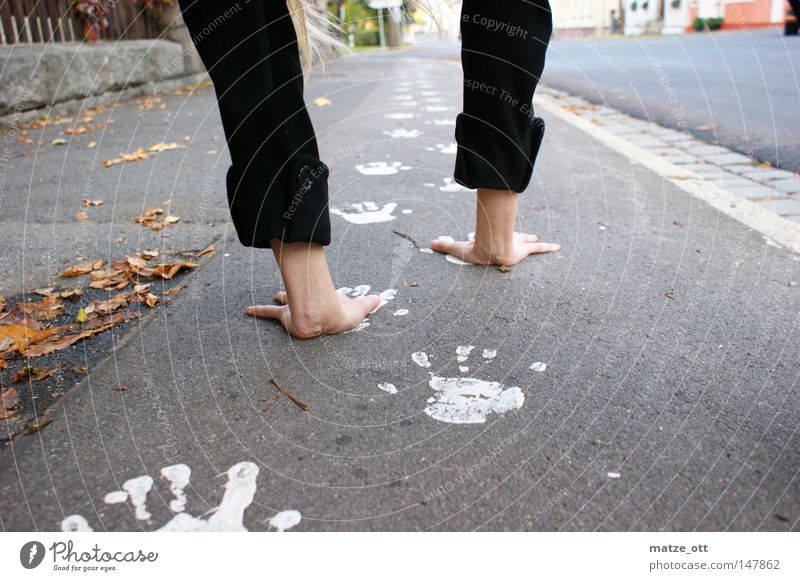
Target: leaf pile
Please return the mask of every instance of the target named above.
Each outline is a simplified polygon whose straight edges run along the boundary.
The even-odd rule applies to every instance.
[[[138,277],[167,280],[171,279],[179,272],[197,267],[197,263],[190,261],[162,262],[150,267],[149,262],[158,257],[158,252],[146,251],[130,256],[126,255],[124,259],[114,259],[109,267],[104,267],[105,261],[100,260],[81,263],[66,269],[60,273],[62,277],[77,277],[89,274],[92,280],[89,285],[92,288],[107,290],[120,290],[132,284],[137,295],[147,291],[148,285],[139,285]]]

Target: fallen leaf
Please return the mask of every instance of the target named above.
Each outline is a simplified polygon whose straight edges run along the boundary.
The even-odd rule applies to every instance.
[[[0,295],[0,311],[4,310],[6,306],[6,300],[4,296]]]
[[[209,254],[213,257],[216,253],[216,247],[215,243],[210,243],[202,250],[195,255],[199,257]]]
[[[34,288],[33,293],[41,295],[46,297],[52,295],[53,291],[55,290],[54,287],[49,287],[47,288],[35,289]]]
[[[325,97],[318,97],[312,101],[312,103],[320,107],[327,106],[331,105],[331,100]]]
[[[62,133],[69,135],[79,135],[91,132],[95,129],[95,126],[84,125],[65,129]]]
[[[497,270],[503,273],[506,273],[511,271],[512,269],[509,267],[504,265],[497,267]]]
[[[83,208],[87,208],[91,206],[98,206],[104,203],[104,201],[102,200],[96,200],[84,199],[81,201],[81,205]]]
[[[121,154],[116,158],[109,160],[103,160],[103,167],[107,168],[121,163],[138,161],[147,159],[152,156],[143,147],[139,147],[132,153]]]
[[[99,260],[86,262],[66,269],[61,273],[61,277],[75,277],[85,275],[102,267],[105,261],[101,259]]]
[[[61,366],[56,366],[48,368],[37,368],[30,366],[24,366],[12,378],[12,383],[18,383],[27,380],[32,382],[36,381],[40,381],[54,375],[55,373]]]
[[[86,147],[90,149],[94,148],[97,146],[97,142],[96,141],[92,141],[88,143]]]
[[[31,329],[28,325],[16,323],[8,323],[10,324],[0,325],[0,342],[7,338],[13,341],[11,349],[21,352],[29,348],[29,346],[36,344],[50,337],[60,331],[63,328],[54,328],[41,330]]]
[[[181,292],[185,287],[186,289],[186,285],[180,285],[170,289],[166,290],[163,294],[168,295],[176,295]]]
[[[174,277],[179,272],[186,269],[196,268],[198,264],[188,261],[178,261],[173,263],[163,263],[159,264],[151,271],[153,277],[159,277],[168,280]]]
[[[149,152],[157,153],[172,150],[179,149],[187,147],[173,142],[171,143],[158,143],[151,145],[148,149]]]
[[[15,388],[10,388],[0,393],[0,419],[6,419],[16,412],[15,408],[19,405],[20,400],[18,392]]]
[[[82,307],[79,311],[76,317],[76,320],[81,323],[86,321],[87,319],[87,313],[86,309]]]
[[[88,219],[88,214],[85,212],[81,211],[76,214],[76,219],[79,223],[83,223],[87,221]]]
[[[159,219],[160,215],[164,213],[163,208],[148,208],[142,215],[134,218],[134,221],[155,230],[159,230],[166,224]]]
[[[7,369],[8,367],[8,365],[5,359],[1,354],[0,357],[0,369]]]
[[[63,313],[63,302],[56,296],[45,296],[42,300],[35,302],[21,302],[16,304],[16,310],[37,320],[48,320],[57,317]]]
[[[63,138],[55,138],[57,139],[53,139],[51,142],[52,145],[63,145],[67,143],[67,140]]]
[[[159,300],[159,299],[156,295],[152,293],[148,293],[145,297],[145,303],[146,303],[148,307],[153,308],[158,304]]]
[[[31,434],[39,431],[48,425],[54,420],[55,408],[51,406],[44,413],[40,415],[23,429],[23,434]]]
[[[100,314],[105,315],[127,306],[131,293],[120,293],[104,301],[99,301],[95,302],[95,311]]]
[[[112,389],[115,391],[120,392],[126,392],[133,387],[132,384],[123,384],[125,385],[120,385]]]
[[[90,272],[92,279],[89,285],[90,287],[105,290],[120,290],[130,283],[130,276],[129,271],[125,268],[105,268]]]
[[[72,290],[62,291],[58,295],[63,299],[67,299],[72,300],[83,295],[83,291],[77,288]]]
[[[121,313],[116,313],[105,319],[97,319],[92,326],[83,331],[67,336],[56,336],[46,341],[40,342],[21,352],[22,357],[35,357],[47,354],[56,351],[61,350],[83,339],[105,331],[117,325],[140,316],[139,312],[123,312]]]
[[[76,366],[71,369],[72,372],[79,374],[83,374],[87,373],[88,369],[86,366]]]

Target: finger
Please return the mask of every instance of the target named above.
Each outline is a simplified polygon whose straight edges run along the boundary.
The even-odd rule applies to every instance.
[[[285,306],[265,305],[254,305],[246,308],[244,313],[258,318],[275,319],[280,321],[286,325],[287,320],[288,310]]]
[[[473,243],[465,242],[452,242],[439,240],[435,240],[430,242],[430,247],[435,251],[452,255],[460,259],[465,260],[465,258],[471,249]]]
[[[284,305],[288,304],[288,296],[286,292],[282,291],[280,291],[275,295],[274,300],[282,305]]]
[[[526,243],[526,249],[529,255],[536,254],[555,252],[560,250],[560,245],[556,244],[542,243]]]

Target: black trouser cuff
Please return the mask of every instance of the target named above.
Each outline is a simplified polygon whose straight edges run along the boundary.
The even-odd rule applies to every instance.
[[[545,127],[543,119],[532,116],[526,128],[518,137],[507,134],[481,120],[461,113],[457,116],[455,135],[458,146],[454,176],[456,182],[470,189],[484,188],[488,189],[509,190],[519,193],[526,189],[532,176],[535,162],[544,137]]]
[[[307,242],[329,245],[331,241],[331,230],[328,209],[328,180],[329,171],[326,165],[314,156],[299,153],[287,163],[286,167],[279,171],[272,182],[255,167],[248,168],[247,175],[240,178],[232,165],[227,174],[228,201],[232,220],[240,242],[245,246],[259,248],[270,248],[270,239],[279,239],[284,243]]]

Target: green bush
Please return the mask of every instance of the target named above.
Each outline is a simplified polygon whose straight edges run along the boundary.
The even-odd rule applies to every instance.
[[[354,32],[354,39],[356,46],[376,46],[380,45],[380,38],[379,31],[375,30],[370,30],[356,29]]]
[[[705,18],[701,18],[699,17],[694,20],[693,25],[694,29],[699,32],[706,30],[716,30],[720,29],[723,23],[723,18],[719,17]]]

